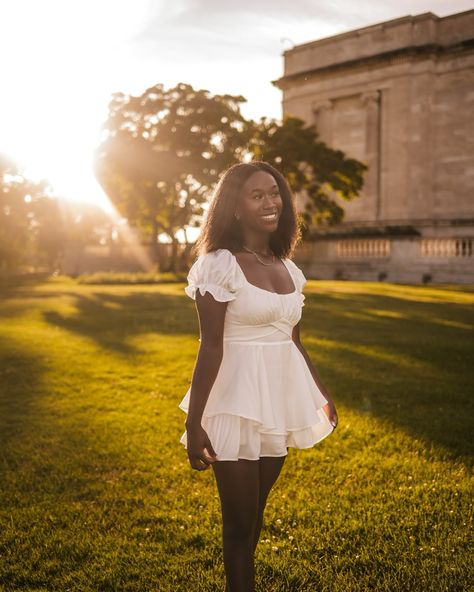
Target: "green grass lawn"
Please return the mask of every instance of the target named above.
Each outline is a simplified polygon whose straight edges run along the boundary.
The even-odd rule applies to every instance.
[[[186,416],[177,406],[189,386],[198,345],[198,326],[193,302],[183,294],[184,284],[140,285],[87,285],[62,277],[52,280],[11,283],[0,290],[0,442],[1,476],[0,590],[56,591],[219,592],[224,590],[219,502],[212,472],[191,471],[184,448],[179,442]],[[335,433],[311,450],[290,450],[281,475],[269,498],[264,529],[257,553],[257,590],[264,592],[467,591],[474,581],[469,546],[472,515],[473,302],[474,292],[458,287],[422,287],[373,283],[309,281],[301,326],[303,342],[338,405],[340,424]]]

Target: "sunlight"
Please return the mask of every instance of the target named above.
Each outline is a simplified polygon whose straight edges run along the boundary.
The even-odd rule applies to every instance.
[[[116,227],[120,229],[121,237],[146,271],[153,270],[153,263],[135,235],[105,194],[95,177],[93,170],[93,158],[102,123],[106,118],[111,93],[119,88],[122,68],[128,68],[127,42],[141,26],[148,6],[148,0],[135,0],[132,11],[129,2],[105,0],[98,2],[87,1],[77,4],[48,0],[42,2],[21,0],[1,3],[0,16],[8,26],[3,27],[0,42],[0,52],[10,57],[2,63],[3,79],[9,83],[2,85],[0,120],[1,149],[25,169],[25,173],[33,180],[47,179],[53,188],[53,194],[71,201],[93,203],[102,207]]]
[[[47,178],[56,193],[73,201],[96,202],[109,212],[113,209],[94,176],[92,169],[93,153],[97,143],[101,125],[107,115],[107,107],[120,64],[120,54],[125,53],[127,40],[140,28],[148,3],[144,0],[136,1],[131,11],[129,3],[106,1],[75,4],[56,0],[34,1],[19,0],[1,3],[0,16],[4,24],[0,41],[0,51],[9,58],[2,63],[3,80],[9,82],[2,85],[0,120],[1,149],[26,169],[33,179]]]

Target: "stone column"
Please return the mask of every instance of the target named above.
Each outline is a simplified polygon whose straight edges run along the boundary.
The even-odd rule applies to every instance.
[[[368,167],[365,178],[364,191],[373,206],[372,215],[374,220],[379,220],[381,217],[381,120],[381,91],[371,91],[361,95],[361,101],[365,107],[366,119],[366,150],[365,163]]]
[[[333,105],[331,100],[313,102],[312,109],[314,116],[314,122],[320,139],[330,147],[332,144],[332,109]]]

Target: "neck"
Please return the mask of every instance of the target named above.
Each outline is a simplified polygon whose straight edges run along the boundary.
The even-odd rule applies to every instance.
[[[243,245],[252,250],[257,252],[264,253],[270,253],[271,250],[269,244],[269,235],[263,235],[259,234],[257,235],[253,235],[245,233],[243,239]]]

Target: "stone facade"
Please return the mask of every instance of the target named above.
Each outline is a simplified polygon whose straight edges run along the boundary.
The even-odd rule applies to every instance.
[[[316,126],[322,140],[369,165],[362,195],[351,202],[341,202],[345,211],[344,223],[314,232],[314,242],[309,242],[300,248],[297,257],[309,277],[399,281],[404,282],[474,282],[474,10],[441,18],[431,13],[405,17],[295,47],[284,54],[284,76],[274,83],[283,91],[283,112],[303,119]]]

